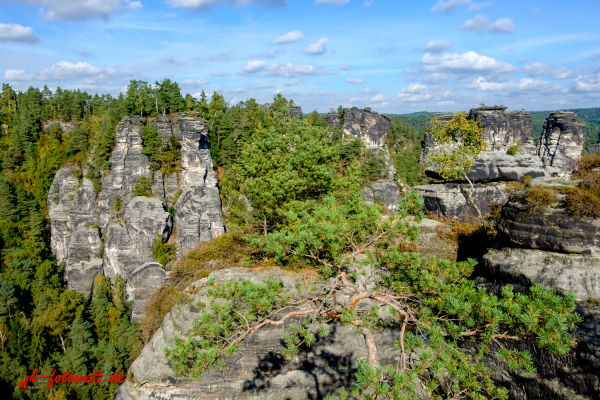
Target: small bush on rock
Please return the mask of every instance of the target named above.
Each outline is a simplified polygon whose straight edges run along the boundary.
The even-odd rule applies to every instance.
[[[149,178],[148,178],[144,176],[139,176],[134,186],[133,190],[133,194],[136,196],[146,196],[148,197],[152,195],[152,191],[151,184]]]
[[[540,210],[551,205],[555,202],[556,198],[556,192],[551,188],[543,186],[535,186],[528,189],[525,196],[525,202],[530,210],[528,211]]]

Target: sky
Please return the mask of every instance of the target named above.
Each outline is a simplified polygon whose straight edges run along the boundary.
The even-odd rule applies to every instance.
[[[600,106],[600,1],[510,0],[505,1],[443,0],[129,0],[0,0],[0,80],[18,90],[26,90],[28,86],[85,90],[89,93],[109,93],[113,95],[124,92],[131,78],[153,82],[167,78],[178,81],[183,91],[198,97],[202,89],[208,94],[217,91],[233,104],[251,98],[267,103],[279,92],[307,111],[325,112],[343,106],[369,107],[380,112],[399,114],[421,111],[448,111],[467,110],[482,104],[503,104],[511,109],[544,110]]]

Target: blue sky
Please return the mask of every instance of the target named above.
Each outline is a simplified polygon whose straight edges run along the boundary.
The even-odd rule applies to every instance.
[[[168,0],[164,1],[100,0],[0,0],[0,79],[21,90],[31,86],[57,88],[80,88],[89,92],[117,94],[125,89],[130,79],[153,81],[167,77],[178,81],[184,93],[198,95],[202,89],[211,94],[215,89],[233,103],[253,97],[261,102],[270,101],[276,92],[292,99],[306,112],[316,109],[322,112],[340,106],[369,106],[382,112],[446,111],[468,109],[481,103],[506,105],[511,109],[544,110],[600,106],[600,4],[597,0],[579,1],[530,0],[510,1],[442,0]]]

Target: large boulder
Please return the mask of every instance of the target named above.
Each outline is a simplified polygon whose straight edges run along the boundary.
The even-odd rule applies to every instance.
[[[529,249],[505,248],[499,251],[491,249],[484,257],[483,272],[492,283],[487,290],[500,290],[501,285],[514,284],[515,291],[520,292],[535,284],[546,286],[563,293],[573,292],[577,300],[577,312],[583,319],[574,332],[577,345],[574,350],[563,356],[554,356],[535,351],[534,347],[530,345],[537,369],[537,374],[509,374],[504,371],[494,376],[495,380],[502,382],[510,391],[511,398],[520,399],[596,399],[600,397],[600,313],[600,259],[594,256],[575,254],[569,254]],[[501,361],[497,360],[495,368],[505,368]],[[486,360],[486,366],[494,368],[493,364]]]
[[[514,246],[553,251],[594,255],[600,254],[600,220],[570,215],[558,203],[542,209],[531,209],[523,200],[524,193],[517,192],[502,209],[501,220],[497,227],[503,238]]]
[[[191,249],[200,245],[224,233],[225,231],[221,209],[221,201],[218,187],[193,186],[185,188],[181,194],[175,206],[175,218],[177,230],[177,239],[178,245],[177,256],[179,257]]]
[[[437,216],[457,220],[463,222],[469,218],[477,216],[477,212],[467,199],[466,195],[466,191],[471,191],[470,184],[450,183],[445,184],[435,184],[416,186],[414,188],[424,199],[425,209]],[[487,214],[491,211],[491,207],[504,204],[508,199],[509,196],[506,184],[501,182],[496,182],[485,185],[476,183],[470,195],[472,200],[477,206],[483,215]]]
[[[530,249],[514,248],[505,248],[501,250],[490,250],[484,256],[485,270],[501,281],[513,283],[527,287],[537,284],[554,288],[563,293],[574,292],[578,301],[586,301],[590,299],[600,302],[600,258],[578,254],[568,254]]]
[[[546,166],[550,166],[560,169],[563,175],[568,175],[576,160],[581,156],[586,132],[586,126],[584,122],[577,121],[577,115],[571,112],[564,112],[553,112],[545,121],[543,130],[538,147],[538,154]]]
[[[513,181],[522,181],[525,176],[529,176],[533,178],[548,176],[541,159],[535,155],[527,154],[523,154],[509,155],[504,152],[498,151],[486,151],[481,153],[474,161],[474,165],[467,174],[468,178],[474,182]],[[426,174],[435,179],[441,179],[441,177],[434,168],[426,168]],[[458,180],[465,181],[463,178]]]
[[[154,262],[147,262],[138,267],[131,273],[130,284],[135,300],[132,312],[132,318],[139,320],[143,315],[144,310],[146,306],[147,300],[151,298],[155,291],[167,283],[167,273],[161,264]]]
[[[289,322],[280,327],[265,327],[242,341],[236,353],[228,359],[228,371],[213,370],[205,372],[200,381],[175,376],[164,350],[174,346],[176,337],[183,338],[187,336],[199,319],[200,311],[196,305],[200,302],[209,303],[206,293],[209,279],[214,279],[214,284],[221,285],[230,279],[237,280],[247,279],[253,282],[261,282],[268,278],[282,281],[285,290],[299,298],[308,295],[312,297],[330,290],[328,282],[312,284],[311,275],[297,274],[277,268],[263,268],[257,271],[241,268],[233,268],[214,272],[210,276],[192,284],[185,291],[186,301],[178,303],[165,317],[161,326],[144,348],[138,358],[130,368],[131,379],[118,388],[115,400],[164,398],[217,399],[285,399],[296,400],[313,399],[336,395],[339,387],[348,387],[355,383],[356,361],[367,356],[364,337],[356,328],[339,324],[327,326],[328,334],[323,337],[318,336],[317,342],[293,360],[285,360],[280,353],[283,347],[282,334],[289,329]],[[381,365],[398,364],[400,352],[393,346],[399,335],[399,328],[393,327],[382,330],[374,330],[373,335],[376,342]],[[370,277],[356,283],[361,287],[374,288],[375,281],[372,274],[365,274]],[[343,293],[335,300],[343,304],[349,298]],[[359,302],[360,312],[369,311],[370,306]],[[309,294],[311,285],[314,291]]]

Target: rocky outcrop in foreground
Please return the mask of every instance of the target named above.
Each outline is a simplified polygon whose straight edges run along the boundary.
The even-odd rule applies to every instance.
[[[491,283],[486,286],[493,289],[511,282],[518,293],[534,285],[543,285],[554,289],[561,293],[572,292],[577,302],[577,311],[583,320],[575,332],[578,347],[563,357],[555,357],[548,355],[536,355],[537,374],[530,376],[526,374],[506,380],[511,388],[511,398],[518,399],[548,398],[565,399],[600,399],[600,279],[600,260],[597,256],[600,243],[598,239],[600,220],[573,216],[564,211],[559,201],[542,209],[530,209],[522,201],[522,193],[516,192],[502,209],[501,218],[497,226],[506,247],[496,250],[490,250],[485,254],[481,274]],[[550,182],[551,186],[565,186],[566,182]],[[534,185],[540,185],[544,181],[537,179]]]
[[[349,387],[355,382],[356,360],[368,356],[364,337],[356,328],[339,324],[326,325],[328,334],[318,337],[317,342],[292,360],[285,360],[280,353],[283,347],[282,334],[289,329],[289,324],[279,327],[267,326],[244,340],[235,354],[227,359],[228,371],[214,370],[205,372],[200,382],[189,379],[180,380],[174,374],[163,350],[174,346],[174,337],[182,338],[189,334],[199,317],[198,302],[210,303],[206,293],[208,279],[214,279],[214,284],[223,285],[230,279],[239,280],[247,279],[253,282],[261,282],[268,278],[282,281],[285,290],[298,298],[311,297],[331,290],[327,282],[317,283],[308,275],[298,274],[276,268],[264,268],[259,271],[241,268],[232,268],[211,273],[209,277],[194,283],[185,291],[189,301],[179,303],[167,315],[159,329],[130,368],[131,379],[119,387],[114,400],[179,399],[288,399],[293,400],[316,399],[337,395],[337,389],[342,386]],[[398,364],[400,354],[393,345],[400,333],[398,328],[373,331],[382,365]],[[365,276],[356,283],[363,290],[371,290],[380,279],[372,270],[365,270]],[[335,300],[343,305],[350,297],[350,293],[343,292]],[[358,303],[361,311],[368,312],[370,305]],[[392,322],[395,318],[388,315],[387,319]],[[311,329],[318,329],[318,325],[311,325]]]
[[[145,299],[152,290],[165,284],[167,277],[164,267],[156,262],[152,250],[157,239],[178,245],[178,255],[223,233],[225,229],[222,218],[220,197],[209,148],[206,122],[193,114],[180,113],[176,117],[160,116],[152,123],[166,142],[173,135],[181,141],[181,169],[168,176],[159,171],[152,172],[147,156],[142,153],[143,143],[142,129],[146,121],[140,118],[124,117],[116,127],[116,146],[110,158],[111,170],[103,174],[101,191],[96,195],[91,181],[85,178],[86,171],[78,171],[76,166],[66,165],[58,171],[49,192],[48,202],[52,233],[52,249],[59,263],[65,263],[65,276],[68,288],[90,295],[95,277],[100,273],[114,279],[117,274],[124,277],[130,300],[134,300],[133,318],[141,317]],[[136,196],[132,192],[136,182],[142,177],[152,181],[152,197]],[[166,211],[168,206],[175,208],[174,215]],[[177,238],[171,237],[176,227]]]

